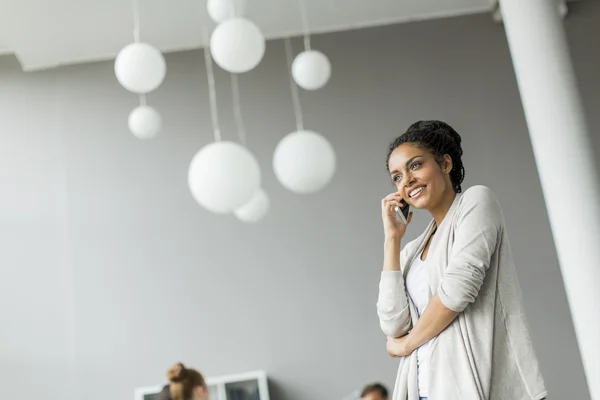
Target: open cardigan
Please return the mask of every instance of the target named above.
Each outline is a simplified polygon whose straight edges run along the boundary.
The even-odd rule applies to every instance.
[[[437,292],[445,307],[460,313],[448,327],[429,342],[429,377],[428,392],[429,400],[538,400],[546,398],[547,394],[528,331],[520,289],[505,228],[504,218],[499,204],[489,187],[475,186],[457,195],[451,207],[432,240],[427,258],[429,281],[429,299]],[[405,288],[405,279],[413,259],[421,253],[436,224],[433,220],[421,236],[406,245],[400,255],[400,271],[382,271],[377,306],[381,328],[387,336],[398,337],[406,335],[418,321],[418,313]],[[400,359],[392,400],[418,400],[417,371],[417,351]]]

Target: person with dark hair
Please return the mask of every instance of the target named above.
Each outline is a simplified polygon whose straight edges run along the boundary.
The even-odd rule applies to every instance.
[[[160,400],[209,400],[209,392],[206,383],[202,374],[195,369],[187,368],[181,363],[177,363],[168,370],[167,375],[170,383],[164,387],[158,398]]]
[[[389,146],[386,161],[387,170],[396,190],[381,201],[384,236],[384,260],[379,287],[377,307],[381,328],[387,337],[387,352],[400,360],[392,400],[415,400],[426,398],[430,400],[538,400],[546,398],[547,393],[530,338],[520,290],[501,207],[491,190],[484,186],[474,186],[463,192],[462,185],[465,174],[460,135],[445,122],[435,121],[417,121]],[[402,241],[412,216],[410,211],[406,225],[396,219],[396,209],[405,207],[404,202],[413,209],[429,211],[432,219],[422,234],[402,248]]]
[[[368,385],[364,387],[361,393],[360,398],[362,400],[388,400],[388,392],[387,388],[380,383],[374,383]]]

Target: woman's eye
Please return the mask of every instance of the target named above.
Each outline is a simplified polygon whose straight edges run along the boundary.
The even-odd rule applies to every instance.
[[[420,167],[422,164],[421,162],[417,162],[413,164],[412,163],[411,170],[414,170]]]
[[[402,177],[400,175],[396,175],[395,177],[394,175],[393,181],[396,182],[400,181]]]

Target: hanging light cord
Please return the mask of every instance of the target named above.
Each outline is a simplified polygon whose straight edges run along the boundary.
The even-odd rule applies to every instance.
[[[137,0],[132,0],[133,27],[133,34],[135,43],[140,43],[140,20],[139,9]],[[140,106],[146,106],[147,102],[146,101],[146,94],[139,94]]]
[[[229,9],[232,18],[236,18],[239,17],[237,8],[239,6],[237,1],[231,1],[229,4]]]
[[[133,21],[133,25],[134,29],[133,30],[134,40],[136,43],[140,41],[140,17],[139,12],[138,1],[136,0],[132,0]]]
[[[231,86],[232,90],[233,106],[234,116],[237,128],[239,139],[241,144],[245,146],[246,144],[246,134],[243,122],[241,111],[240,98],[238,78],[235,73],[231,73]]]
[[[304,0],[298,0],[299,7],[301,16],[302,28],[304,36],[304,45],[305,51],[311,51],[310,35],[309,26],[306,7]]]
[[[293,78],[291,71],[293,55],[292,52],[292,47],[290,38],[289,37],[284,40],[285,44],[285,48],[288,71],[290,82],[290,87],[291,89],[295,115],[296,120],[297,130],[300,131],[304,130],[304,126],[301,106],[297,87]]]
[[[217,107],[214,72],[213,71],[212,60],[209,46],[208,33],[207,29],[204,29],[204,36],[205,40],[204,55],[206,67],[208,84],[209,88],[209,98],[210,102],[211,118],[213,127],[214,137],[215,141],[221,141],[221,134],[219,126]]]

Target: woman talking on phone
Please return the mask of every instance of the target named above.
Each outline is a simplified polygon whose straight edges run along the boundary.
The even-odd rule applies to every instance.
[[[542,400],[547,394],[527,328],[521,296],[501,208],[490,188],[476,185],[462,193],[461,186],[465,172],[462,161],[461,137],[453,128],[441,121],[418,121],[389,146],[387,158],[387,168],[396,191],[385,197],[381,203],[384,232],[384,261],[379,288],[377,307],[381,327],[387,338],[387,352],[400,360],[392,400]],[[399,221],[396,211],[405,207],[427,210],[433,219],[420,236],[407,244],[402,241],[413,213],[408,213],[408,224]]]

